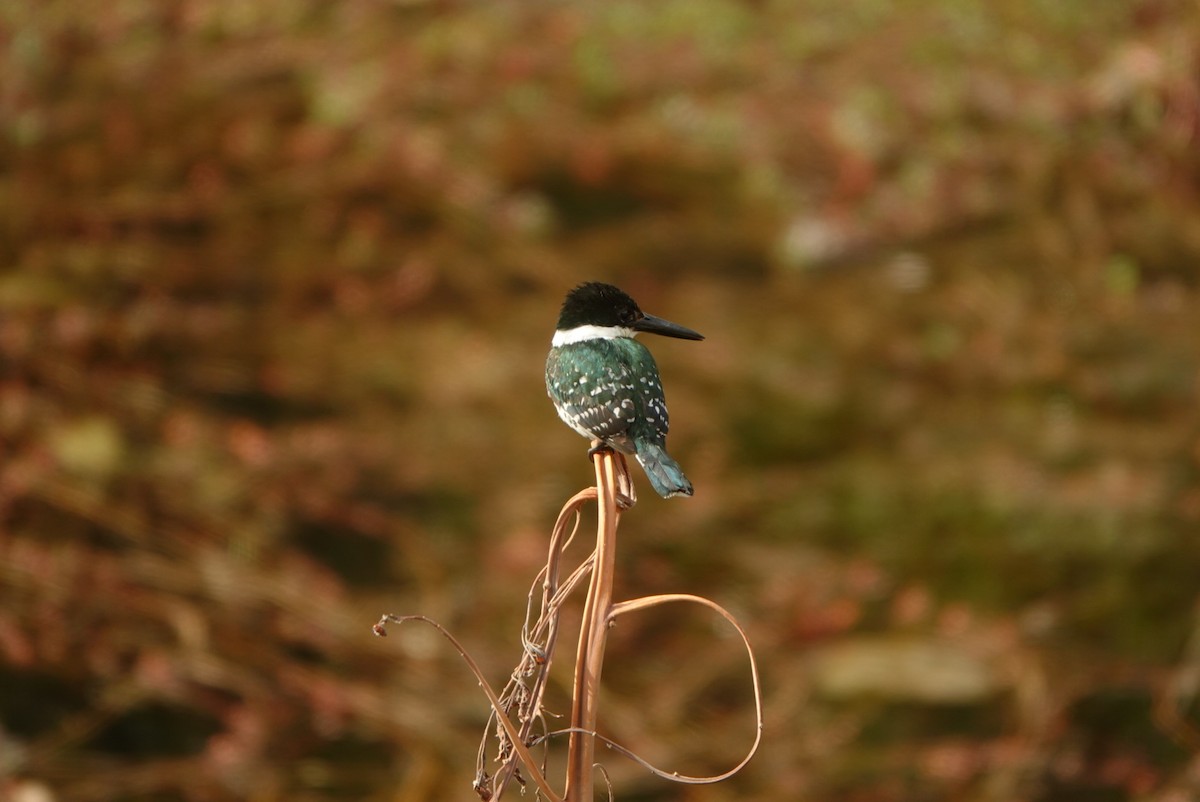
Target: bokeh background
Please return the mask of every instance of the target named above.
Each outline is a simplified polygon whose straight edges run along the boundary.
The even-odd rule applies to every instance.
[[[486,703],[449,645],[419,626],[371,637],[379,613],[428,613],[454,631],[500,686],[517,658],[526,597],[561,502],[592,480],[583,441],[559,423],[542,389],[543,360],[562,294],[587,278],[620,284],[649,311],[703,331],[705,343],[654,340],[675,423],[669,445],[697,486],[694,499],[662,501],[649,492],[623,522],[617,593],[700,592],[731,608],[748,629],[763,663],[767,723],[763,750],[743,774],[716,787],[677,787],[604,754],[619,800],[1178,802],[1200,798],[1196,691],[1200,667],[1200,8],[1186,0],[744,0],[569,2],[46,0],[0,5],[0,797],[23,800],[467,800]],[[736,637],[697,610],[622,621],[611,641],[600,715],[605,732],[668,769],[717,774],[737,761],[753,735],[747,672]],[[550,706],[567,712],[568,660],[561,660]]]

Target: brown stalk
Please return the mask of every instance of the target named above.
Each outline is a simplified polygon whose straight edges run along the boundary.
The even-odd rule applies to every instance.
[[[610,449],[597,449],[593,456],[596,473],[598,515],[596,548],[591,579],[585,604],[575,667],[572,709],[564,800],[568,802],[591,802],[593,795],[592,769],[594,761],[598,695],[610,613],[615,569],[616,535],[619,518],[617,499],[618,464],[624,475],[623,484],[628,485],[628,469],[624,462]]]

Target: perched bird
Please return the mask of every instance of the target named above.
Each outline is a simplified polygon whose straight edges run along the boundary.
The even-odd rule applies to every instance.
[[[656,492],[664,498],[692,494],[694,489],[679,465],[664,449],[670,421],[657,366],[648,349],[633,338],[640,332],[650,332],[683,339],[703,340],[701,333],[644,313],[632,298],[613,285],[593,282],[580,285],[567,294],[561,310],[546,365],[546,389],[561,419],[580,434],[638,459]]]

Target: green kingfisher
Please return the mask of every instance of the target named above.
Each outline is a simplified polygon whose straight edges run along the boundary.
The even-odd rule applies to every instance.
[[[633,338],[641,331],[690,340],[704,340],[702,335],[685,327],[644,313],[630,296],[612,285],[589,281],[569,291],[561,309],[546,366],[546,389],[561,419],[581,435],[637,458],[657,493],[664,498],[692,494],[694,489],[677,462],[664,450],[670,422],[658,369],[648,349]]]

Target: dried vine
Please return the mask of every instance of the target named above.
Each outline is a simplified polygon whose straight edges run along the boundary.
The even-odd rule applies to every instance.
[[[716,782],[734,775],[751,760],[761,741],[763,718],[761,690],[757,664],[745,631],[723,607],[708,599],[687,594],[662,594],[614,603],[612,599],[616,560],[616,537],[621,514],[637,502],[625,457],[606,448],[594,447],[593,454],[597,485],[577,493],[561,509],[551,536],[546,564],[539,572],[528,595],[527,612],[521,633],[522,656],[499,694],[490,687],[476,662],[447,630],[426,617],[384,615],[375,626],[376,635],[386,635],[385,624],[419,620],[430,624],[450,640],[478,681],[493,709],[479,749],[474,787],[483,802],[499,801],[514,780],[523,787],[531,781],[549,802],[589,802],[593,799],[596,740],[666,779],[691,784]],[[696,603],[714,610],[736,628],[747,650],[754,691],[756,723],[755,739],[744,758],[730,770],[714,776],[692,777],[656,768],[631,751],[597,733],[598,698],[608,630],[617,617],[659,605],[680,602]],[[567,598],[590,575],[575,662],[570,727],[549,732],[543,710],[543,697],[559,639],[560,611]],[[563,579],[563,553],[578,532],[582,507],[596,500],[598,511],[596,548]],[[530,750],[565,734],[568,738],[565,790],[560,796],[545,776],[545,759],[538,761]],[[494,743],[496,774],[489,773],[488,743]],[[536,618],[532,609],[541,589]]]

